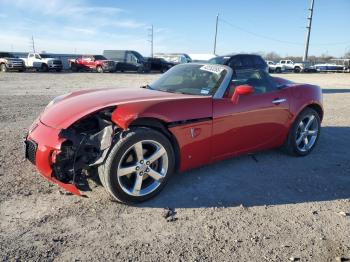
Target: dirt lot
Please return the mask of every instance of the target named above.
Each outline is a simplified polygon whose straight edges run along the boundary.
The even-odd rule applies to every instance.
[[[26,129],[50,100],[57,95],[84,88],[109,87],[127,87],[134,88],[152,81],[158,75],[75,73],[7,73],[0,76],[0,261],[37,261],[42,260],[73,261],[114,260],[147,261],[287,261],[342,261],[350,257],[350,74],[286,74],[282,76],[295,81],[321,85],[324,93],[325,115],[321,137],[317,146],[310,156],[302,158],[290,157],[277,150],[258,153],[253,156],[243,156],[174,176],[165,189],[154,199],[139,206],[126,206],[112,201],[101,186],[94,186],[89,198],[80,198],[66,194],[40,177],[31,164],[22,158],[22,137]],[[165,207],[175,208],[177,221],[167,221],[164,217]]]

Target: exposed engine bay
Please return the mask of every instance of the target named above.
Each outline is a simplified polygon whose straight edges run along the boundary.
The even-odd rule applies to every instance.
[[[59,152],[52,156],[53,168],[53,176],[61,182],[74,184],[79,186],[83,171],[95,166],[101,164],[107,155],[110,147],[116,134],[122,130],[111,121],[111,115],[115,108],[114,106],[100,111],[96,112],[81,119],[66,129],[62,129],[59,134],[59,138],[63,138],[66,140],[61,144],[61,148]]]

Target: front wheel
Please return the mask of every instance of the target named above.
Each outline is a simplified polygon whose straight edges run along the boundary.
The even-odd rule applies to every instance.
[[[284,148],[286,152],[292,155],[301,156],[306,156],[312,151],[316,144],[318,140],[320,133],[321,122],[319,114],[311,108],[305,108],[299,115],[296,119],[291,128],[288,136],[284,145]]]
[[[7,72],[7,68],[5,64],[1,64],[0,67],[0,71],[3,72]]]
[[[104,71],[102,67],[103,66],[98,66],[97,65],[96,70],[98,73],[103,73]]]
[[[144,201],[158,194],[163,188],[174,171],[175,161],[174,151],[172,145],[168,139],[161,133],[152,129],[139,127],[132,129],[113,146],[104,164],[99,167],[98,171],[101,182],[108,192],[117,200],[124,203],[135,203]]]
[[[41,66],[41,71],[44,72],[48,72],[49,70],[48,66],[47,65],[43,63]]]

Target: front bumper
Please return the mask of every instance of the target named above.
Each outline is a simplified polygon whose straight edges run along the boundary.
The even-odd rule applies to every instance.
[[[25,68],[24,64],[22,63],[13,63],[5,65],[7,66],[8,70],[24,70]]]
[[[59,135],[60,130],[49,127],[41,123],[38,118],[32,125],[30,129],[28,134],[25,139],[25,158],[34,164],[41,175],[48,180],[54,183],[75,195],[82,195],[78,189],[75,185],[68,183],[64,183],[56,179],[53,175],[52,163],[51,160],[53,152],[60,150],[62,142],[64,142],[64,139],[60,138]]]
[[[61,69],[63,69],[63,65],[61,64],[48,64],[49,69],[63,70]]]

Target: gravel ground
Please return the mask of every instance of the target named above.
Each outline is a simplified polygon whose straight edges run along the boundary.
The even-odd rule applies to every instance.
[[[290,157],[277,150],[273,150],[235,158],[173,176],[166,188],[156,198],[141,205],[127,206],[112,201],[101,186],[91,182],[92,189],[87,199],[70,195],[40,177],[31,164],[22,158],[22,137],[26,129],[50,100],[57,95],[84,88],[109,87],[126,87],[135,88],[156,79],[157,75],[76,73],[5,73],[0,75],[0,261],[70,261],[119,260],[142,261],[347,261],[350,255],[350,74],[289,74],[279,75],[294,81],[321,85],[324,93],[325,116],[320,141],[312,154],[303,158]],[[168,219],[166,213],[173,213]]]

